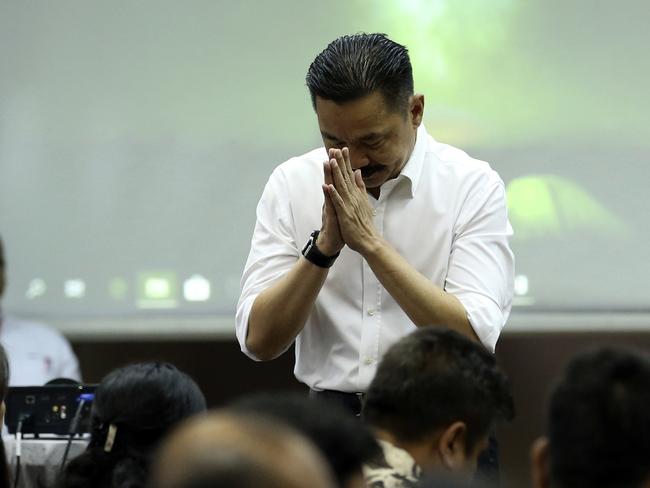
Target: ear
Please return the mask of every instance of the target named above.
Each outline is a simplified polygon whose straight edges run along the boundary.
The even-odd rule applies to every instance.
[[[421,123],[423,118],[424,108],[424,94],[413,94],[410,98],[409,112],[412,126],[415,130],[419,127]]]
[[[439,438],[438,447],[440,459],[444,467],[451,471],[460,471],[464,469],[466,465],[467,456],[466,449],[466,442],[467,428],[465,422],[457,421],[445,428]]]
[[[530,455],[531,461],[532,488],[549,488],[550,486],[549,444],[547,437],[540,437],[533,442]]]

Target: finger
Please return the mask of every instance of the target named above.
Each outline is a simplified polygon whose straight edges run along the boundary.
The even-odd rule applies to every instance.
[[[345,168],[345,172],[348,176],[346,179],[349,185],[349,191],[353,191],[356,190],[354,171],[352,168],[351,163],[349,149],[348,147],[344,147],[341,152],[342,153],[343,163]]]
[[[323,163],[324,175],[324,182],[327,186],[328,185],[333,183],[331,168],[331,166],[329,160]]]
[[[348,171],[342,151],[347,149],[343,147],[343,150],[337,150],[335,152],[335,159],[340,168],[346,183],[350,183],[352,180],[352,174]]]
[[[324,211],[329,218],[336,218],[336,211],[328,191],[328,187],[331,185],[326,184],[322,184],[322,188],[324,195]]]
[[[335,186],[343,198],[347,198],[349,194],[347,183],[343,175],[342,170],[336,159],[331,159],[330,164],[332,171],[333,186]]]
[[[363,180],[362,174],[360,169],[358,169],[354,171],[354,173],[355,183],[359,189],[365,192],[366,191],[365,184]]]
[[[349,151],[349,147],[344,147],[342,150],[342,154],[346,168],[351,178],[349,179],[353,180],[354,170],[352,169]]]
[[[343,199],[338,191],[334,185],[328,185],[327,190],[329,197],[336,211],[343,211],[345,203]]]

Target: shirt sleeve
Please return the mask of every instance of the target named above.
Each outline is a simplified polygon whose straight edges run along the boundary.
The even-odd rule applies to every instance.
[[[470,324],[485,347],[494,352],[498,337],[506,322],[511,309],[514,283],[514,256],[509,246],[508,240],[513,234],[512,228],[508,220],[505,187],[500,178],[494,173],[494,178],[483,190],[468,198],[461,209],[456,225],[445,286],[445,290],[457,297],[464,307]]]
[[[246,341],[250,311],[257,296],[265,289],[271,286],[287,273],[299,258],[300,252],[294,236],[294,227],[290,204],[287,194],[288,188],[286,180],[280,170],[276,169],[269,179],[257,207],[257,218],[254,230],[249,254],[241,280],[241,292],[237,307],[236,318],[236,336],[242,351],[252,359],[258,360],[246,347]]]

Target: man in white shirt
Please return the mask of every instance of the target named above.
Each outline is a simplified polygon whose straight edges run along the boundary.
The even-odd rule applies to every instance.
[[[511,309],[514,265],[508,239],[512,232],[508,221],[504,184],[487,163],[473,159],[460,150],[433,140],[422,124],[425,96],[413,92],[412,69],[406,48],[379,34],[359,34],[335,39],[313,62],[306,77],[325,147],[286,161],[274,170],[260,199],[250,253],[242,278],[242,290],[237,309],[236,330],[241,349],[254,360],[270,360],[280,355],[296,342],[295,376],[316,392],[328,392],[345,400],[358,398],[372,380],[378,362],[389,346],[419,326],[445,326],[483,343],[492,351]]]
[[[8,358],[10,375],[9,386],[40,386],[53,379],[60,378],[67,378],[81,381],[78,361],[70,345],[63,335],[55,329],[43,324],[25,320],[5,315],[0,309],[0,342],[4,347]],[[0,238],[0,300],[4,293],[6,283],[5,262],[2,240]]]

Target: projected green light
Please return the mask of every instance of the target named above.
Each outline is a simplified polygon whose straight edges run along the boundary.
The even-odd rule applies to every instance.
[[[177,306],[178,285],[177,280],[176,273],[168,270],[162,271],[147,271],[139,272],[137,276],[137,306],[140,308],[173,308]]]
[[[383,15],[385,20],[391,19],[391,33],[409,47],[415,70],[424,82],[448,81],[462,78],[464,65],[472,60],[457,56],[463,51],[470,51],[477,55],[494,50],[503,45],[507,37],[508,23],[513,4],[513,0],[468,0],[464,2],[416,0],[390,0],[383,3]]]
[[[553,175],[530,175],[512,180],[507,186],[508,206],[510,220],[513,226],[516,240],[526,240],[547,237],[561,237],[573,232],[589,232],[593,234],[608,235],[612,233],[620,235],[628,232],[626,224],[613,214],[586,191],[573,181]]]
[[[518,10],[513,0],[468,0],[463,2],[414,0],[385,0],[371,9],[373,21],[370,26],[372,30],[385,32],[392,38],[408,47],[413,66],[416,91],[424,93],[427,98],[426,122],[438,138],[454,144],[464,144],[492,140],[493,134],[503,126],[522,130],[519,123],[508,123],[516,114],[507,107],[516,100],[511,84],[504,84],[504,54],[512,50],[510,43],[513,20]],[[510,139],[516,131],[510,130]],[[495,70],[497,63],[501,68]]]

